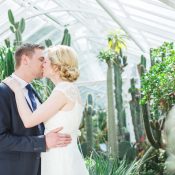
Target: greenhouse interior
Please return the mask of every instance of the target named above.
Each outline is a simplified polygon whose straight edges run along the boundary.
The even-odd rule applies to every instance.
[[[52,0],[0,0],[0,107],[0,171],[4,175],[171,175],[175,174],[175,45],[175,0]],[[31,84],[31,91],[26,87]],[[81,100],[77,103],[79,96]],[[40,59],[40,63],[36,62]]]

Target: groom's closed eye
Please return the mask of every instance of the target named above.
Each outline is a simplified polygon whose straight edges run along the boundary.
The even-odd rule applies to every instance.
[[[42,62],[44,62],[44,57],[40,57],[39,60]]]

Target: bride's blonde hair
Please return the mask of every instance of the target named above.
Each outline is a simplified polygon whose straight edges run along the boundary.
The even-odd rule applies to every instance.
[[[72,48],[68,46],[62,45],[59,45],[52,47],[48,49],[48,58],[50,59],[53,69],[57,72],[59,72],[60,78],[63,80],[72,82],[76,80],[79,76],[79,72],[78,65],[77,55],[73,48]]]

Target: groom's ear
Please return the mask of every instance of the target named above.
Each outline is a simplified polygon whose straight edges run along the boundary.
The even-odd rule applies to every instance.
[[[22,55],[21,60],[21,64],[24,65],[28,65],[29,61],[29,57],[26,55]]]

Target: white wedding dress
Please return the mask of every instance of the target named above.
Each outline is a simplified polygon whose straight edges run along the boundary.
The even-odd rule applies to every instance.
[[[73,108],[69,111],[60,111],[51,118],[46,122],[45,123],[45,134],[52,130],[61,126],[63,127],[63,128],[62,132],[70,134],[72,138],[71,144],[65,147],[60,147],[51,149],[46,152],[41,154],[41,175],[89,175],[89,174],[85,166],[85,163],[83,158],[79,150],[77,143],[77,139],[79,131],[79,126],[81,122],[83,109],[80,98],[79,92],[75,85],[73,83],[67,82],[61,82],[55,87],[53,91],[60,91],[75,104]]]

